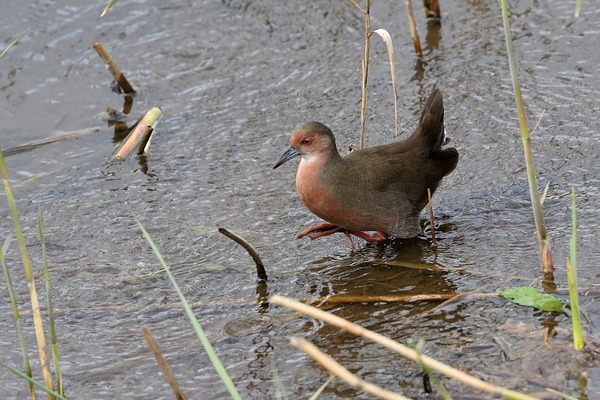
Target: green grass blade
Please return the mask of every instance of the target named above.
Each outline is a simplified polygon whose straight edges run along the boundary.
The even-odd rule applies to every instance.
[[[310,400],[317,400],[324,390],[335,377],[335,375],[330,375],[330,376],[317,390],[309,399]]]
[[[2,178],[2,182],[9,206],[14,228],[16,234],[27,284],[29,291],[35,331],[38,350],[38,356],[40,360],[40,365],[46,388],[53,389],[53,382],[52,375],[50,370],[45,335],[39,304],[35,282],[33,278],[32,265],[25,242],[22,225],[21,225],[6,166],[2,150],[0,148],[0,175]]]
[[[26,30],[26,31],[21,34],[15,39],[1,52],[0,53],[0,58],[1,58],[6,54],[7,54],[10,49],[15,45],[17,44],[19,40],[23,38],[25,35],[29,33],[29,29]]]
[[[118,0],[111,0],[105,8],[101,14],[101,17],[103,17],[114,5],[117,1]]]
[[[192,310],[184,295],[171,272],[170,268],[164,260],[160,252],[150,236],[140,221],[136,219],[136,221],[147,241],[164,269],[179,297],[186,314],[190,321],[214,368],[225,385],[232,399],[241,400],[241,397],[226,370],[216,354],[214,350]]]
[[[424,339],[419,338],[414,346],[414,350],[417,352],[418,362],[421,366],[423,370],[427,375],[438,391],[441,398],[445,400],[452,400],[452,396],[450,394],[446,389],[441,382],[433,373],[431,369],[425,362],[422,358],[423,350],[425,343]]]
[[[574,13],[575,18],[578,18],[583,5],[583,0],[577,0],[577,1]]]
[[[57,338],[55,326],[55,321],[53,311],[52,290],[51,280],[49,272],[49,268],[46,250],[45,236],[43,226],[43,218],[41,208],[38,208],[38,225],[41,244],[44,275],[47,299],[48,317],[51,345],[51,351],[55,373],[58,393],[64,395],[62,376]]]
[[[569,292],[571,307],[571,313],[573,329],[574,344],[575,350],[582,350],[584,347],[583,331],[580,316],[579,299],[577,285],[577,233],[576,206],[575,191],[573,188],[571,192],[572,214],[572,235],[570,243],[570,257],[567,261],[567,273]]]
[[[551,251],[543,216],[537,180],[537,177],[533,155],[530,144],[530,135],[526,115],[525,108],[522,97],[521,89],[510,31],[510,27],[506,0],[499,0],[501,7],[509,65],[517,111],[523,145],[525,159],[531,200],[536,228],[544,272],[548,273],[553,272],[554,268]]]
[[[60,400],[66,400],[66,398],[57,393],[51,389],[44,386],[44,384],[39,382],[20,371],[7,364],[0,360],[0,366],[12,372],[16,375],[20,377],[29,381],[33,385],[37,387],[42,390],[48,394],[53,396]]]
[[[5,254],[6,254],[13,236],[9,235],[0,251],[0,261],[2,265],[12,306],[13,316],[14,317],[22,351],[23,361],[25,368],[25,374],[31,378],[32,376],[32,372],[27,349],[27,344],[23,330],[15,294],[14,293],[12,282],[5,258]],[[34,385],[29,381],[29,391],[33,398],[35,397]]]

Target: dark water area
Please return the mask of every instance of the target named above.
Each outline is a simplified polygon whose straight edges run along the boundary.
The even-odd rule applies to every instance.
[[[431,398],[423,394],[420,368],[372,343],[341,330],[262,302],[274,293],[318,304],[336,296],[400,296],[420,294],[491,293],[508,286],[539,286],[542,275],[500,13],[496,1],[442,2],[442,24],[427,27],[419,4],[414,3],[425,54],[421,63],[414,56],[403,2],[373,2],[371,27],[387,29],[393,37],[396,56],[401,134],[411,133],[427,96],[435,86],[444,92],[446,130],[462,156],[456,171],[446,179],[434,197],[438,246],[432,247],[428,235],[376,245],[360,243],[352,253],[343,234],[312,241],[295,239],[295,233],[319,221],[302,206],[294,189],[295,161],[273,170],[296,124],[319,119],[333,129],[341,152],[358,142],[364,19],[348,2],[232,1],[120,2],[102,19],[103,2],[73,1],[68,6],[54,1],[10,2],[0,15],[2,48],[27,28],[29,32],[0,62],[0,146],[5,150],[70,133],[87,132],[82,137],[37,147],[6,158],[28,245],[38,272],[42,260],[35,213],[43,211],[66,393],[71,398],[167,399],[173,396],[142,339],[140,327],[149,326],[185,392],[193,399],[228,398],[180,306],[175,292],[133,220],[139,218],[155,240],[243,398],[309,398],[329,375],[288,342],[292,335],[308,339],[362,378],[413,398]],[[566,291],[565,261],[569,253],[571,187],[577,192],[580,286],[593,294],[582,298],[590,342],[599,334],[600,314],[596,294],[600,281],[597,232],[600,218],[600,96],[599,8],[585,2],[580,19],[573,18],[574,1],[512,1],[510,19],[530,128],[545,113],[532,140],[540,186],[550,185],[543,208],[557,266],[556,281],[561,294]],[[444,307],[438,302],[332,302],[329,311],[401,342],[424,338],[425,353],[491,383],[534,394],[551,387],[580,399],[600,398],[600,364],[591,351],[580,355],[571,349],[570,318],[517,306],[501,298],[465,298]],[[164,110],[147,158],[113,162],[115,128],[105,121],[105,108],[123,109],[124,96],[111,91],[111,77],[90,45],[99,39],[112,54],[138,91],[125,121],[130,124],[153,105]],[[372,39],[366,145],[371,146],[394,141],[393,99],[385,44],[375,35]],[[5,284],[0,291],[0,359],[17,367],[23,362]],[[239,246],[217,232],[217,224],[235,231],[256,247],[270,275],[266,286],[258,284],[253,262]],[[23,312],[29,308],[17,244],[13,243],[7,258]],[[5,370],[0,370],[0,398],[25,399],[26,384]],[[352,398],[366,395],[337,380],[326,388],[322,398]],[[451,379],[441,379],[456,399],[489,398]],[[13,230],[4,195],[0,201],[0,241]],[[26,313],[24,321],[36,372],[32,319]],[[544,335],[550,330],[555,335],[545,344]]]

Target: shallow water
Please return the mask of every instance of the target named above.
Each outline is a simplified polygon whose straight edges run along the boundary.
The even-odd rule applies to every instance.
[[[473,1],[444,3],[442,26],[426,28],[420,10],[416,10],[425,51],[423,64],[415,60],[401,2],[379,2],[373,5],[372,28],[385,27],[395,38],[401,131],[405,135],[413,129],[425,99],[435,85],[445,93],[446,129],[462,156],[458,168],[435,195],[439,247],[433,248],[426,236],[379,246],[361,244],[353,253],[342,234],[313,242],[293,239],[296,232],[317,221],[300,203],[294,190],[294,162],[272,171],[294,125],[307,120],[322,120],[335,131],[340,150],[358,142],[363,19],[346,2],[228,2],[118,2],[105,18],[98,18],[103,5],[80,1],[68,7],[49,1],[11,3],[1,15],[4,44],[29,27],[31,31],[0,62],[0,90],[2,94],[0,146],[5,149],[64,134],[91,130],[90,134],[9,156],[7,161],[32,256],[38,265],[41,258],[36,223],[37,208],[43,209],[66,390],[72,398],[173,398],[139,333],[140,326],[149,325],[189,398],[224,398],[223,389],[180,308],[175,293],[136,226],[134,215],[148,228],[244,398],[307,398],[328,378],[325,372],[288,343],[290,335],[308,338],[362,378],[419,399],[422,395],[420,368],[364,340],[311,319],[296,317],[276,306],[257,304],[274,293],[314,302],[335,295],[366,296],[492,292],[509,285],[537,285],[542,277],[499,10],[494,2]],[[559,289],[566,289],[564,269],[570,231],[570,187],[577,189],[580,278],[583,289],[599,289],[597,233],[600,218],[599,103],[598,9],[588,4],[577,21],[572,16],[573,3],[522,1],[512,4],[511,20],[530,128],[544,109],[545,113],[533,141],[540,186],[551,185],[543,208],[553,247]],[[598,360],[570,352],[569,318],[518,307],[501,299],[468,299],[434,310],[439,302],[351,302],[334,304],[330,311],[402,342],[423,337],[427,354],[504,387],[536,393],[549,386],[582,399],[600,397]],[[164,110],[147,159],[112,163],[114,129],[102,117],[107,106],[121,110],[125,99],[111,90],[110,76],[90,45],[99,39],[116,59],[138,91],[128,123],[154,105]],[[385,45],[374,37],[370,74],[367,146],[394,141],[393,104]],[[22,361],[6,291],[0,291],[0,359],[18,367]],[[257,284],[253,263],[240,247],[216,232],[217,224],[238,232],[258,249],[270,274],[267,287]],[[25,384],[5,371],[0,371],[1,398],[24,398]],[[8,257],[23,309],[28,309],[17,248],[13,243]],[[356,398],[358,392],[337,381],[328,386],[325,398]],[[457,398],[482,398],[481,394],[446,378],[443,382]],[[600,325],[596,298],[582,299],[595,335]],[[5,200],[0,201],[0,238],[12,231]],[[550,347],[542,345],[547,325],[557,332]],[[32,319],[23,317],[33,347]]]

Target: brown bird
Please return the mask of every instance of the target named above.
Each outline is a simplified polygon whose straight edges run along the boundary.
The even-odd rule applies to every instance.
[[[310,211],[327,222],[309,228],[299,233],[297,237],[309,236],[314,239],[337,232],[344,232],[353,244],[350,233],[369,242],[382,242],[390,235],[403,238],[415,236],[418,232],[418,216],[428,201],[428,188],[434,193],[443,177],[454,171],[460,156],[455,148],[441,148],[445,141],[443,97],[441,91],[435,88],[427,101],[416,128],[410,137],[405,140],[379,146],[357,150],[343,157],[338,152],[332,132],[328,127],[318,122],[305,123],[296,128],[290,139],[290,147],[275,164],[274,169],[297,156],[301,156],[296,178],[296,187],[301,200]],[[377,231],[373,235],[364,231]]]

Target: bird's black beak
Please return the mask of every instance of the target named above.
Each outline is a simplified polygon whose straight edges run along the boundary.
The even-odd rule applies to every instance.
[[[300,155],[299,151],[291,147],[285,151],[276,163],[273,168],[274,169],[278,167],[288,161]]]

